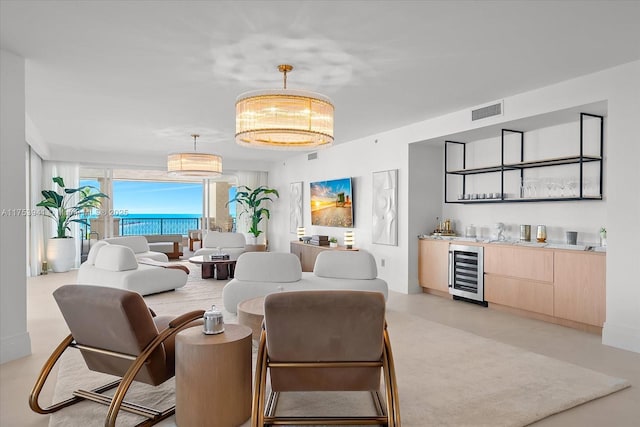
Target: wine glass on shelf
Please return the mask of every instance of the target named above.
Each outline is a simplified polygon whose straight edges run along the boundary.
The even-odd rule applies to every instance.
[[[594,184],[592,180],[589,178],[584,178],[583,181],[583,197],[586,197],[593,196],[595,192],[594,188]]]
[[[559,191],[559,197],[564,198],[565,196],[565,190],[567,183],[566,179],[562,178],[559,178],[557,181],[557,188]]]
[[[569,193],[570,197],[577,197],[578,195],[577,186],[578,188],[578,181],[576,178],[572,177],[567,180],[567,186],[569,190]]]
[[[531,198],[533,195],[533,187],[534,181],[531,179],[527,178],[522,180],[522,198]]]
[[[547,189],[547,197],[551,198],[552,196],[553,198],[553,192],[556,186],[555,180],[551,178],[545,178],[544,181],[545,185]]]

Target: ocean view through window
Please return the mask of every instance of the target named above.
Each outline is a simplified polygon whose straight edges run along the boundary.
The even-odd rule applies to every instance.
[[[113,207],[110,213],[114,218],[118,218],[118,234],[122,236],[130,235],[179,234],[186,236],[189,230],[200,228],[200,221],[202,209],[202,183],[170,182],[124,181],[113,180]],[[81,180],[80,185],[89,185],[99,188],[98,180]],[[97,218],[101,212],[93,212],[84,218],[91,220]],[[88,234],[91,230],[83,231]]]

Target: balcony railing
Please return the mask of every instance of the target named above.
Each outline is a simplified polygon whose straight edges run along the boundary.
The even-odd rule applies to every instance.
[[[187,237],[189,231],[200,229],[201,218],[195,218],[139,217],[118,217],[113,219],[114,231],[114,235],[124,236],[139,235],[180,234]],[[83,240],[92,238],[99,240],[103,238],[102,233],[105,224],[95,219],[90,219],[91,227],[81,226],[82,231],[81,235]],[[236,227],[235,218],[230,218],[230,222],[224,227],[211,227],[212,230],[236,232]]]
[[[137,235],[178,234],[187,236],[189,230],[199,229],[199,218],[147,218],[121,217],[119,223],[119,232],[120,236]]]

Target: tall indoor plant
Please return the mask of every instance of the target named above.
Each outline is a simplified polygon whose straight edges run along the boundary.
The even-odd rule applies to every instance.
[[[109,197],[90,186],[82,186],[78,188],[66,188],[62,177],[52,177],[53,183],[59,187],[59,191],[51,190],[45,190],[41,192],[44,199],[35,206],[45,208],[44,215],[52,219],[56,226],[56,237],[50,238],[47,247],[47,260],[51,265],[53,272],[60,272],[68,271],[73,265],[75,258],[75,240],[67,233],[71,231],[71,222],[88,225],[87,219],[79,218],[81,214],[100,207],[103,199]]]
[[[277,190],[262,186],[252,189],[246,186],[239,186],[235,197],[228,202],[227,205],[233,202],[239,203],[243,207],[243,211],[240,212],[240,216],[246,212],[250,217],[251,225],[248,231],[253,237],[257,241],[258,236],[263,232],[257,227],[264,217],[270,219],[270,212],[267,208],[262,206],[265,202],[273,202],[272,195],[279,199],[279,194]]]

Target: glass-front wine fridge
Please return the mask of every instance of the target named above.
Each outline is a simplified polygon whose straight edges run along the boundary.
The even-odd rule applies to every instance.
[[[450,245],[449,250],[449,272],[448,279],[449,293],[453,295],[454,299],[461,299],[487,306],[487,303],[484,298],[483,246],[476,246]]]

